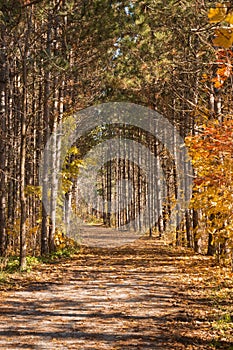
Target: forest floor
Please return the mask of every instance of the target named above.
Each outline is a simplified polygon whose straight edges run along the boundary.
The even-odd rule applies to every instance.
[[[8,280],[0,283],[0,349],[81,349],[85,350],[120,349],[126,350],[147,349],[175,350],[184,349],[233,349],[233,276],[229,269],[217,266],[213,258],[193,254],[191,250],[171,247],[154,238],[142,237],[136,241],[116,248],[105,247],[99,248],[84,247],[71,259],[64,259],[36,266],[29,272],[21,274],[15,273],[9,276]]]

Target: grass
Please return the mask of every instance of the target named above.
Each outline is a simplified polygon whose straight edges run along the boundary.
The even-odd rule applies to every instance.
[[[30,272],[33,267],[42,263],[48,264],[58,260],[70,258],[76,253],[79,251],[79,248],[73,248],[67,247],[65,248],[56,250],[56,251],[43,257],[41,256],[35,257],[37,256],[27,256],[26,259],[27,263],[27,267],[25,271],[22,272]],[[2,282],[6,280],[8,274],[12,274],[16,272],[20,272],[20,260],[19,256],[13,255],[6,258],[6,257],[0,259],[0,282]]]
[[[232,342],[233,338],[232,336],[233,324],[233,283],[232,278],[226,276],[224,280],[219,283],[213,290],[212,294],[210,298],[213,302],[214,307],[217,309],[212,326],[216,333],[218,334],[219,342],[217,341],[214,345],[216,349],[221,349],[221,341],[225,341],[232,344],[227,347],[226,350],[233,350],[233,346]]]
[[[7,276],[5,272],[1,271],[0,272],[0,284],[3,283],[7,282]]]
[[[42,257],[39,258],[42,263],[46,263],[48,264],[58,260],[72,258],[73,255],[78,253],[80,249],[79,245],[78,247],[66,247],[62,249],[58,249],[54,252],[46,256]]]
[[[6,258],[4,264],[1,269],[1,273],[4,274],[11,274],[15,272],[18,272],[20,268],[20,258],[17,256],[10,256]],[[41,259],[37,257],[32,256],[28,256],[26,257],[27,263],[27,268],[26,272],[30,271],[35,265],[39,264]]]

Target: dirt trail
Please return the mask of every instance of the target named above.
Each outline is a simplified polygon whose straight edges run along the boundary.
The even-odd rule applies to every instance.
[[[21,287],[14,290],[1,291],[0,314],[0,349],[93,349],[99,350],[106,349],[179,349],[214,349],[210,346],[211,338],[208,320],[197,318],[192,314],[192,308],[203,310],[208,314],[208,306],[205,301],[196,299],[185,292],[185,285],[181,282],[184,274],[177,263],[179,255],[155,240],[141,239],[129,245],[115,248],[86,248],[71,261],[60,262],[51,266],[43,265],[35,271],[30,272],[31,279],[21,283]]]

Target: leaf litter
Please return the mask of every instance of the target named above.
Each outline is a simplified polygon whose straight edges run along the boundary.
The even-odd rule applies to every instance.
[[[133,243],[115,248],[96,248],[84,247],[71,259],[62,260],[53,265],[48,263],[35,266],[31,271],[25,274],[13,274],[6,282],[1,284],[0,317],[0,349],[6,349],[87,349],[162,349],[232,349],[233,341],[231,323],[233,314],[232,291],[233,282],[231,272],[227,268],[216,266],[214,258],[194,254],[190,249],[167,246],[162,242],[154,238],[143,237]]]

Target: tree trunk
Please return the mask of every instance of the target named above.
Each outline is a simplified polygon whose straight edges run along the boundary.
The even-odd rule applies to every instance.
[[[213,236],[210,232],[209,234],[208,239],[208,244],[207,255],[212,256],[214,255],[216,251],[216,247],[214,243],[213,242]]]
[[[194,251],[198,253],[201,253],[201,248],[200,244],[201,242],[201,238],[199,238],[197,234],[198,222],[198,212],[197,210],[193,210],[193,218],[192,216],[193,222],[193,229],[194,235],[193,233],[194,241]]]
[[[24,44],[22,60],[22,67],[23,71],[22,78],[22,102],[21,117],[20,126],[21,132],[20,155],[20,210],[21,208],[20,217],[20,269],[25,271],[26,267],[26,255],[27,251],[26,236],[26,222],[27,216],[26,197],[25,193],[26,181],[26,171],[25,167],[26,161],[26,133],[27,113],[28,109],[27,102],[28,93],[27,80],[28,78],[27,63],[29,47],[30,43],[29,42],[31,31],[32,9],[29,9],[26,17],[27,19],[27,27],[25,33],[25,40]]]
[[[26,127],[27,105],[27,76],[26,57],[27,51],[25,48],[25,52],[23,64],[23,102],[21,118],[21,133],[20,156],[20,207],[21,211],[20,222],[20,269],[23,270],[26,268],[26,220],[27,216],[26,207],[25,184],[25,174],[26,152]]]
[[[0,128],[1,132],[0,137],[1,135],[0,150],[0,254],[1,256],[5,254],[6,246],[6,100],[5,96],[6,90],[6,57],[4,52],[5,48],[4,39],[4,28],[1,28],[1,39],[0,37],[1,43],[0,43],[2,50],[0,57]]]
[[[43,164],[42,185],[42,216],[41,239],[41,254],[44,255],[48,254],[49,250],[49,246],[48,242],[49,236],[49,215],[48,211],[49,205],[48,191],[49,179],[48,169],[49,155],[49,151],[45,146]],[[48,68],[45,68],[44,77],[44,93],[43,114],[44,126],[44,145],[45,145],[50,135],[49,118],[50,109],[49,108],[50,86],[50,73]],[[51,33],[50,14],[48,19],[47,38],[47,45],[46,49],[48,57],[50,57],[51,52]]]

